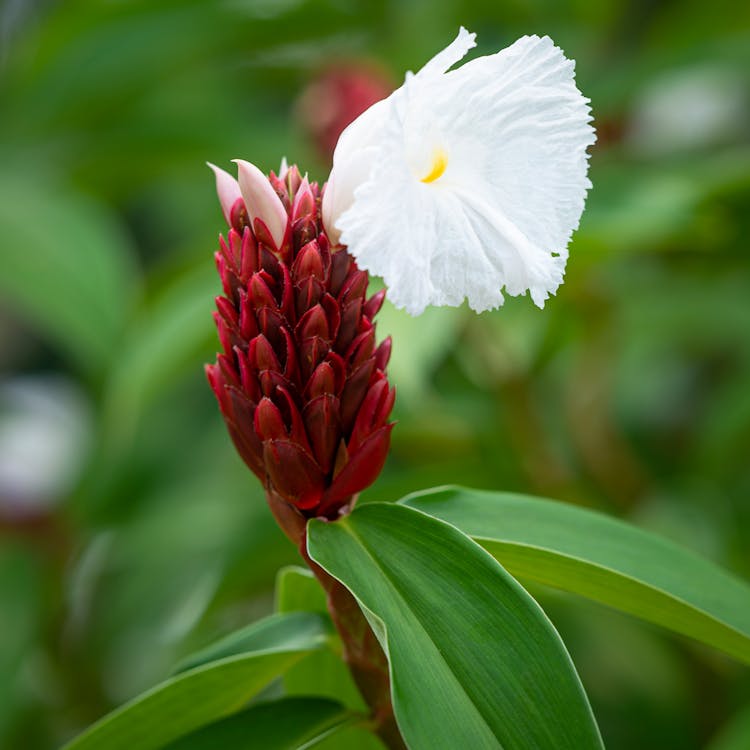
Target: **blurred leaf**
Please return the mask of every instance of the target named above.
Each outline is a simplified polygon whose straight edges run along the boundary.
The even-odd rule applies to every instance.
[[[25,178],[17,178],[0,174],[0,294],[55,344],[61,347],[86,373],[98,372],[114,355],[125,319],[130,313],[136,281],[132,247],[122,229],[104,206],[61,185],[53,189],[46,183],[34,183]]]
[[[359,710],[365,710],[366,706],[343,660],[341,643],[338,637],[333,637],[331,650],[312,653],[287,672],[283,679],[285,691],[288,695],[316,695],[331,698],[349,707]],[[317,612],[327,615],[326,594],[310,570],[297,566],[288,566],[278,572],[276,587],[276,609],[280,613],[300,611]]]
[[[579,750],[603,747],[588,701],[562,641],[536,602],[495,561],[455,528],[405,506],[375,503],[360,507],[334,524],[313,520],[308,523],[308,546],[311,557],[354,593],[389,658],[395,714],[404,739],[413,750],[447,747],[499,747],[522,750],[532,747]]]
[[[308,612],[290,612],[272,615],[232,633],[218,641],[186,658],[176,668],[175,673],[180,674],[197,668],[212,662],[251,652],[264,652],[270,650],[277,650],[281,647],[286,651],[297,651],[312,650],[321,645],[331,634],[331,624],[327,616]],[[310,646],[316,639],[322,642],[316,646]]]
[[[32,649],[40,627],[42,580],[36,561],[23,546],[0,538],[0,745],[4,745],[4,737],[13,724],[14,711],[22,701],[23,691],[19,679],[21,670]]]
[[[515,575],[580,594],[659,624],[720,649],[750,664],[750,587],[717,566],[662,538],[601,514],[563,503],[520,495],[447,487],[413,494],[403,499],[404,504],[452,524],[475,539]]]
[[[210,724],[165,746],[163,750],[295,750],[301,747],[318,747],[318,740],[337,733],[339,728],[351,721],[352,713],[338,703],[320,698],[309,698],[292,697],[280,699],[271,703],[261,703],[225,719]]]
[[[326,595],[323,589],[313,574],[309,569],[294,565],[282,568],[277,572],[275,593],[276,599],[276,610],[281,613],[300,611],[321,613],[327,615]]]
[[[400,399],[405,404],[417,402],[421,396],[439,362],[452,347],[465,314],[465,309],[429,307],[418,319],[394,307],[387,299],[377,317],[378,337],[393,336],[394,344],[389,367],[389,380],[399,389]],[[382,285],[375,282],[370,287],[370,293]]]
[[[750,746],[750,707],[745,707],[727,723],[713,739],[706,748],[706,750],[747,750]]]
[[[115,439],[123,439],[131,434],[140,413],[158,393],[191,367],[200,367],[201,356],[211,351],[210,343],[216,336],[211,319],[211,312],[214,296],[220,292],[220,284],[212,262],[207,258],[200,266],[177,275],[161,288],[155,298],[144,303],[129,329],[109,384],[106,406],[107,427],[114,432]]]
[[[319,615],[301,615],[269,618],[226,638],[192,657],[188,663],[192,667],[160,684],[104,717],[65,746],[66,750],[132,750],[154,750],[187,733],[238,710],[263,688],[310,652],[326,646],[329,627]]]

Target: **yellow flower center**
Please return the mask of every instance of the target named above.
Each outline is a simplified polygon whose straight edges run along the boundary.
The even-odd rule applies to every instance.
[[[436,148],[433,153],[431,171],[424,177],[420,180],[425,183],[429,183],[438,179],[445,171],[448,161],[446,152],[441,148]]]

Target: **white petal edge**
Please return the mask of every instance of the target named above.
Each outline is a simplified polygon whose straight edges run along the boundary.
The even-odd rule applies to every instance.
[[[530,291],[533,301],[541,307],[562,281],[569,237],[578,224],[588,186],[586,148],[595,140],[587,101],[574,86],[574,65],[548,38],[524,37],[500,53],[477,59],[444,75],[412,76],[407,102],[396,93],[383,103],[377,118],[370,117],[365,128],[354,122],[344,142],[341,155],[367,151],[356,172],[347,170],[347,160],[335,160],[331,181],[345,183],[351,207],[327,212],[328,227],[333,221],[360,266],[384,278],[392,302],[416,315],[428,304],[458,305],[465,297],[477,312],[503,304],[502,287],[512,296]],[[453,148],[455,157],[442,182],[422,184],[408,169],[402,144],[421,138],[428,123],[437,124]],[[456,57],[456,50],[439,62],[441,67]],[[439,215],[448,210],[454,217]]]

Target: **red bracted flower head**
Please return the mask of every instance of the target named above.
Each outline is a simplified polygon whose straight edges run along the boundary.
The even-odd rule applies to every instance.
[[[384,290],[366,299],[368,277],[343,248],[332,249],[320,218],[320,190],[293,166],[266,177],[255,166],[239,161],[239,181],[215,167],[218,195],[230,229],[215,256],[225,295],[217,297],[215,319],[223,352],[205,370],[239,454],[269,490],[306,515],[333,518],[350,508],[357,494],[376,479],[386,459],[392,425],[388,420],[396,396],[385,375],[391,348],[390,337],[377,346],[373,319],[384,301]]]

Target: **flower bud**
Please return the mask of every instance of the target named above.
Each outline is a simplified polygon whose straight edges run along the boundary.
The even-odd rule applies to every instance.
[[[240,182],[214,167],[220,201],[230,229],[215,256],[225,295],[217,298],[216,324],[223,351],[206,371],[237,451],[269,491],[305,515],[334,518],[350,509],[358,493],[378,478],[388,451],[392,425],[388,421],[395,395],[384,374],[391,347],[389,338],[376,347],[374,317],[382,304],[384,291],[365,300],[368,277],[342,249],[332,252],[319,216],[320,194],[318,186],[301,176],[296,166],[285,167],[282,177],[265,177],[254,166],[238,160]],[[234,204],[237,189],[241,189],[247,218],[238,220]]]

